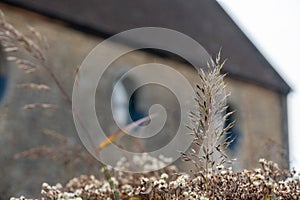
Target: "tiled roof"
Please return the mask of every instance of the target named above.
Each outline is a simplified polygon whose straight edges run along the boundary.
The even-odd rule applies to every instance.
[[[279,92],[283,94],[289,94],[290,88],[288,85],[233,21],[217,2],[213,0],[190,0],[186,1],[182,0],[42,0],[3,0],[5,2],[36,11],[45,15],[63,20],[80,29],[107,36],[132,28],[150,26],[170,28],[179,31],[192,37],[205,47],[209,53],[216,54],[222,46],[223,57],[229,58],[224,70],[231,76],[254,83]]]

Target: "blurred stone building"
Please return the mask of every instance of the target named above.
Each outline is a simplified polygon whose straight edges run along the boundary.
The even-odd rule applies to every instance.
[[[288,165],[287,96],[291,89],[288,85],[216,1],[208,0],[194,0],[186,2],[178,0],[148,1],[144,0],[140,1],[94,0],[83,1],[77,0],[70,1],[64,0],[41,1],[37,0],[5,0],[0,4],[0,8],[6,16],[7,20],[20,30],[28,33],[27,25],[32,26],[48,38],[49,45],[48,60],[54,72],[71,97],[72,90],[77,68],[90,51],[103,40],[112,35],[130,29],[140,27],[163,27],[179,31],[191,37],[200,43],[211,55],[216,55],[222,46],[222,57],[228,59],[223,72],[228,74],[226,82],[231,93],[229,100],[230,109],[236,111],[231,120],[236,120],[236,125],[231,131],[236,140],[230,147],[228,151],[232,156],[237,158],[236,168],[251,167],[255,166],[259,158],[264,157],[278,162],[284,166]],[[45,158],[34,160],[21,159],[17,160],[13,159],[14,155],[22,151],[42,145],[53,145],[54,142],[41,132],[45,129],[52,129],[68,137],[73,138],[71,142],[79,141],[74,124],[71,111],[56,86],[42,68],[31,74],[26,74],[12,64],[5,60],[5,53],[1,51],[0,64],[0,108],[1,112],[0,131],[1,195],[5,197],[13,195],[38,193],[42,182],[47,181],[51,183],[65,180],[81,173],[88,173],[80,167],[72,170],[67,170],[62,167],[64,163],[58,164]],[[113,113],[109,113],[109,96],[115,81],[125,72],[138,65],[148,63],[160,63],[173,67],[186,77],[193,83],[199,82],[196,70],[186,62],[172,54],[162,51],[147,50],[134,52],[117,59],[107,71],[106,79],[101,80],[104,89],[99,88],[96,97],[97,103],[96,108],[99,120],[109,124]],[[164,88],[154,86],[155,94],[147,92],[147,88],[142,88],[129,98],[128,92],[138,81],[138,77],[130,77],[117,87],[117,98],[112,100],[115,104],[117,120],[125,124],[128,120],[124,114],[123,102],[129,99],[129,111],[133,120],[139,119],[147,114],[150,106],[154,103],[160,103],[171,110],[168,120],[178,120],[180,113],[176,111],[177,105],[173,95]],[[52,88],[50,92],[21,89],[16,86],[22,83],[32,83],[47,84]],[[50,103],[60,106],[57,110],[45,109],[22,110],[23,106],[32,103]],[[176,128],[170,125],[163,131],[170,135]],[[113,125],[105,131],[114,132],[118,129]],[[113,44],[112,48],[120,48],[125,44]],[[158,147],[162,144],[156,143]]]

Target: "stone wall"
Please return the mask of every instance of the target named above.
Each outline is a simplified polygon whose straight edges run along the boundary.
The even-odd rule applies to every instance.
[[[55,162],[46,158],[42,158],[35,160],[22,159],[14,160],[13,156],[22,151],[42,145],[52,145],[56,143],[41,133],[45,129],[52,129],[69,138],[71,143],[80,142],[75,129],[71,111],[57,88],[43,68],[31,74],[26,74],[12,64],[5,61],[4,66],[8,71],[8,86],[5,97],[0,106],[0,163],[2,167],[1,174],[1,196],[5,197],[23,194],[31,196],[39,192],[41,183],[45,181],[51,183],[62,182],[81,173],[89,173],[84,167],[70,166],[66,168],[63,162]],[[287,162],[277,153],[283,151],[285,136],[282,130],[282,112],[281,103],[282,96],[276,92],[267,89],[263,87],[228,76],[226,80],[231,95],[229,99],[230,104],[236,112],[234,116],[237,121],[236,126],[240,134],[238,138],[238,149],[230,154],[238,158],[236,168],[255,166],[260,157],[265,157],[283,163]],[[86,56],[102,39],[73,29],[63,22],[51,19],[28,11],[3,4],[0,4],[0,8],[5,14],[8,21],[13,23],[19,29],[26,32],[26,24],[35,28],[47,37],[50,46],[48,62],[67,92],[71,97],[76,70]],[[125,71],[137,65],[151,62],[164,64],[172,67],[188,78],[191,83],[199,81],[195,70],[186,64],[144,52],[134,52],[116,60],[107,71],[107,78],[102,80],[104,85],[111,87],[116,79]],[[158,99],[164,104],[171,108],[176,107],[171,94],[166,95],[166,90],[162,88],[155,88],[155,93],[150,95],[145,92],[139,95],[136,107],[144,112],[148,111],[150,105]],[[96,97],[96,107],[99,120],[105,123],[109,123],[108,115],[102,111],[107,109],[107,105],[109,90],[104,91],[99,87]],[[31,82],[50,85],[51,89],[49,92],[37,91],[17,88],[17,84]],[[56,104],[60,108],[55,110],[42,109],[26,110],[22,109],[23,105],[40,102]],[[169,119],[174,120],[179,113],[174,108]],[[108,132],[115,132],[116,126],[108,127]],[[115,43],[112,48],[120,48],[123,46]],[[138,80],[132,77],[132,84]],[[173,130],[171,126],[169,131],[171,135]],[[169,77],[171,82],[173,77]],[[163,75],[168,78],[167,74]]]

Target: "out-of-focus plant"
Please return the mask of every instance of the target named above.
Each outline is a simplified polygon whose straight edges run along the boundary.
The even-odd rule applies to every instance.
[[[31,35],[27,36],[21,32],[6,20],[2,11],[0,9],[0,41],[4,51],[7,55],[7,60],[16,63],[18,67],[26,73],[33,73],[39,68],[43,68],[47,73],[58,88],[70,109],[72,109],[72,101],[68,94],[50,66],[48,64],[46,52],[49,46],[45,37],[32,27],[28,27]],[[58,155],[65,155],[61,158],[70,158],[67,152],[77,153],[77,155],[85,155],[81,159],[87,158],[85,150],[77,145],[70,145],[65,137],[58,133],[46,131],[46,134],[58,140],[63,145],[55,148],[42,146],[25,151],[16,155],[15,158],[24,157],[29,157],[33,158],[42,156],[55,157]],[[119,193],[116,189],[106,165],[100,162],[99,162],[105,177],[109,183],[116,200],[120,200]],[[52,88],[45,84],[29,83],[24,83],[17,86],[21,88],[28,88],[36,90],[41,90],[48,91]],[[48,103],[31,103],[24,106],[23,109],[33,109],[37,108],[50,109],[55,109],[59,106]],[[94,151],[98,151],[95,147]]]

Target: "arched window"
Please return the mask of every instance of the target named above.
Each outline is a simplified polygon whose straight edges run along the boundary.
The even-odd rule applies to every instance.
[[[125,87],[123,83],[122,82],[118,82],[115,86],[114,88],[114,92],[112,96],[112,109],[114,120],[118,122],[118,123],[122,125],[126,125],[128,121],[128,115],[127,117],[128,109],[128,95]]]
[[[114,86],[114,91],[112,97],[112,110],[114,118],[114,120],[118,122],[121,125],[125,125],[131,123],[132,121],[136,121],[144,117],[145,117],[145,113],[138,109],[139,99],[139,89],[133,92],[133,93],[130,97],[129,95],[130,87],[132,87],[132,80],[128,81],[130,80],[124,79],[126,80],[120,81]]]

